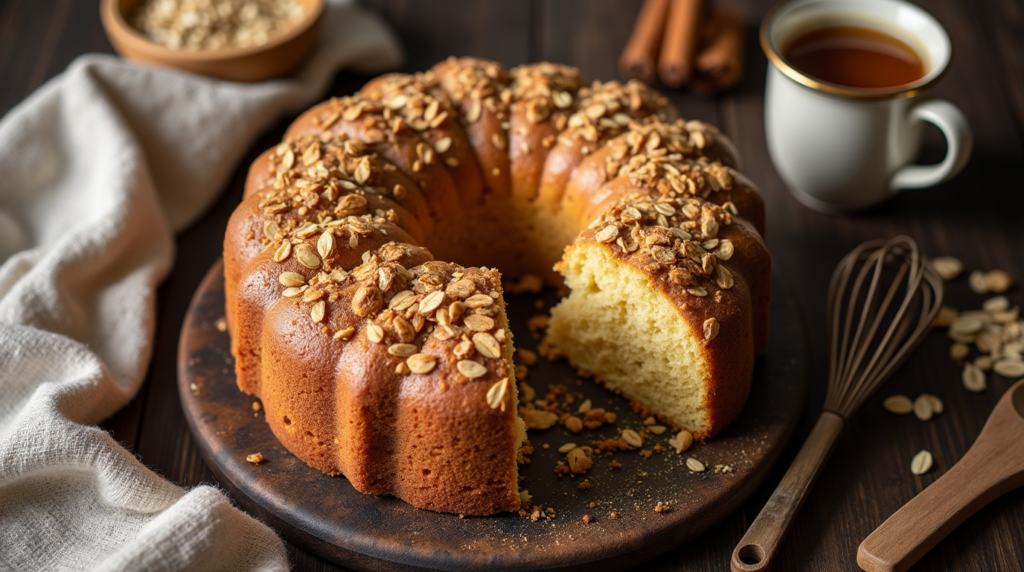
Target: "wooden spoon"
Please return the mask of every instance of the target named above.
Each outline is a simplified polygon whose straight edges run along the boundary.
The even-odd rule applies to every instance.
[[[862,569],[869,572],[904,572],[953,530],[981,508],[1002,495],[1024,484],[1024,379],[1010,388],[997,404],[976,441],[962,459],[940,478],[901,508],[865,539],[859,547],[857,561]]]

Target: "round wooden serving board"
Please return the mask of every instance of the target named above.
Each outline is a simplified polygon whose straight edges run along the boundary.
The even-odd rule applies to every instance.
[[[721,434],[679,456],[667,443],[671,433],[648,438],[645,449],[660,444],[664,451],[645,458],[636,451],[615,453],[614,457],[595,456],[587,491],[577,488],[583,477],[556,477],[555,462],[565,459],[556,449],[569,441],[581,445],[616,435],[623,428],[642,429],[642,419],[625,400],[596,384],[579,378],[567,363],[539,361],[526,378],[542,397],[550,384],[565,384],[578,401],[585,399],[618,415],[617,423],[574,435],[560,426],[528,435],[536,451],[521,471],[534,503],[555,509],[555,519],[537,521],[515,514],[468,518],[419,510],[395,498],[360,494],[342,477],[328,477],[294,457],[274,437],[261,414],[252,411],[253,398],[237,390],[227,334],[216,327],[224,312],[222,263],[216,263],[202,282],[185,317],[179,351],[179,387],[184,410],[203,457],[218,479],[240,505],[300,546],[342,565],[361,570],[403,570],[421,568],[458,571],[509,568],[520,570],[563,569],[621,569],[641,564],[701,534],[740,506],[765,478],[794,429],[802,408],[807,376],[807,347],[795,304],[782,283],[774,279],[770,349],[757,360],[750,399],[740,417]],[[546,312],[555,299],[553,291],[542,294],[507,295],[509,316],[517,347],[536,349],[538,341],[526,327],[529,317]],[[704,473],[691,473],[684,462],[691,455],[709,467]],[[246,455],[261,451],[266,461],[257,466],[246,461]],[[671,508],[665,512],[655,512],[658,501]],[[716,466],[731,466],[731,472],[716,471]],[[611,469],[613,458],[623,467]],[[543,296],[544,310],[535,304]]]

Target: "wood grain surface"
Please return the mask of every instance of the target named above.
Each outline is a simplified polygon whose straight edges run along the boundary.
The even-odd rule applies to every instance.
[[[955,255],[972,268],[1002,268],[1024,282],[1024,195],[1020,168],[1024,163],[1024,9],[1019,0],[919,0],[947,27],[955,46],[952,66],[934,95],[951,100],[964,111],[976,135],[974,157],[959,178],[932,189],[908,192],[872,212],[853,218],[833,218],[810,211],[792,199],[772,168],[766,151],[763,128],[763,88],[767,63],[756,42],[756,29],[772,0],[720,0],[744,13],[748,28],[748,74],[735,91],[713,99],[699,99],[681,91],[666,91],[686,116],[718,123],[740,146],[744,172],[762,187],[768,203],[768,241],[776,267],[793,289],[810,337],[812,382],[800,427],[780,466],[742,508],[695,541],[663,556],[645,568],[664,571],[726,570],[733,547],[766,500],[823,406],[826,374],[825,301],[830,271],[845,253],[864,240],[904,233],[912,235],[929,255]],[[970,395],[959,384],[960,371],[948,358],[949,342],[942,333],[933,333],[903,369],[854,415],[779,553],[776,570],[855,570],[857,545],[881,523],[964,456],[1010,381],[991,375],[987,392]],[[374,0],[365,2],[393,25],[409,53],[407,70],[420,70],[452,54],[491,57],[508,64],[544,59],[580,66],[590,78],[616,79],[616,62],[642,0]],[[175,365],[178,337],[188,302],[208,268],[217,259],[227,218],[240,197],[246,163],[278,140],[289,117],[255,143],[221,197],[202,220],[178,237],[175,269],[159,290],[156,348],[145,385],[134,402],[102,424],[146,464],[183,487],[214,481],[190,438],[177,395]],[[4,0],[0,2],[0,113],[5,113],[78,56],[88,52],[113,53],[100,27],[98,3],[86,0]],[[1024,571],[1024,490],[1017,489],[984,508],[922,558],[913,570]],[[894,392],[915,396],[924,391],[940,396],[947,405],[945,412],[926,423],[885,413],[880,400]],[[978,308],[984,298],[970,292],[963,276],[947,285],[947,302],[961,308]],[[292,564],[300,570],[338,570],[332,565],[290,545]],[[922,477],[910,474],[910,459],[921,448],[934,454],[935,467]],[[934,163],[944,154],[944,141],[929,127],[921,160]],[[366,80],[343,73],[333,82],[329,94],[351,93]],[[1024,304],[1021,287],[1008,293],[1014,304]]]
[[[900,509],[867,537],[858,549],[858,564],[867,572],[904,572],[952,531],[980,509],[1009,492],[1024,485],[1024,403],[1024,381],[1019,381],[1005,393],[994,409],[977,440],[960,461],[934,483]]]

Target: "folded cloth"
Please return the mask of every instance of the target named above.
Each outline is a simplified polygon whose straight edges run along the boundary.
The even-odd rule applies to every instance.
[[[287,112],[296,112],[322,94],[339,66],[371,73],[401,64],[401,49],[384,23],[348,0],[330,0],[322,23],[320,43],[307,64],[292,78],[256,84],[227,83],[173,70],[129,63],[110,56],[83,56],[0,120],[0,570],[287,570],[285,547],[272,530],[234,508],[221,492],[205,485],[187,491],[154,474],[95,424],[123,406],[139,391],[153,347],[155,290],[173,261],[173,234],[193,222],[212,202],[256,136]]]

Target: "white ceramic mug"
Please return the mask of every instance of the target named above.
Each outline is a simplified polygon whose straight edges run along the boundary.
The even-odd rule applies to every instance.
[[[946,31],[936,19],[921,8],[900,0],[796,0],[776,6],[766,17],[761,28],[760,42],[770,62],[766,85],[765,122],[768,149],[775,168],[798,200],[810,207],[827,213],[846,213],[867,209],[906,189],[928,187],[952,178],[966,165],[973,147],[970,129],[962,113],[950,102],[927,97],[928,90],[942,77],[950,61],[952,46]],[[920,55],[926,74],[915,82],[889,89],[857,89],[814,79],[791,66],[782,55],[792,41],[808,31],[833,26],[856,26],[879,30],[904,42]],[[923,121],[935,124],[945,135],[949,147],[943,161],[934,165],[911,165],[921,145]]]

